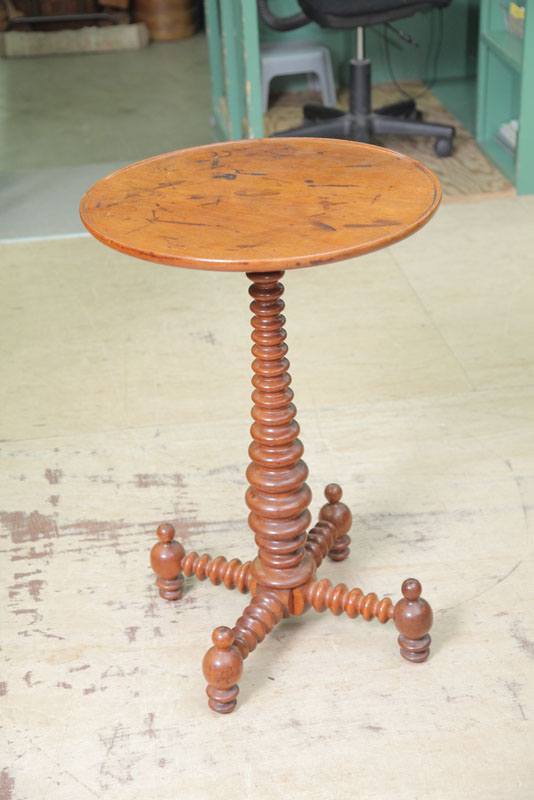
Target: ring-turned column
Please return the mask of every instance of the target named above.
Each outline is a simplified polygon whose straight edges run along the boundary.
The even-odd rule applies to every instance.
[[[246,474],[250,485],[246,494],[246,501],[250,510],[249,521],[259,552],[251,567],[251,578],[258,584],[257,588],[290,589],[302,585],[314,575],[315,563],[304,547],[311,516],[308,510],[312,494],[306,482],[309,470],[302,458],[304,448],[298,437],[299,431],[288,369],[286,337],[282,295],[284,288],[280,281],[284,272],[266,273],[246,273],[252,283],[248,290],[253,299],[250,308],[254,315],[251,320],[254,360],[252,364],[253,374],[252,442],[249,449],[251,461]]]

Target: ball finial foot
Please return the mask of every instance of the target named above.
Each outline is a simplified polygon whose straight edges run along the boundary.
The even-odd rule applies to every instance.
[[[175,530],[173,526],[169,523],[161,523],[157,529],[156,534],[160,542],[169,542],[173,540],[175,535]]]
[[[159,588],[160,596],[168,600],[178,600],[183,594],[183,579],[181,565],[186,552],[180,542],[174,541],[175,529],[170,523],[162,523],[157,529],[158,542],[152,547],[150,559],[152,568],[157,577],[156,584]]]
[[[400,634],[398,638],[401,655],[407,660],[415,663],[424,661],[429,657],[431,638],[428,634],[432,626],[433,616],[431,607],[421,596],[422,586],[418,580],[411,578],[404,581],[401,588],[403,598],[396,603],[393,614],[393,620]]]
[[[319,513],[319,520],[331,523],[335,527],[336,533],[336,540],[333,546],[328,552],[329,558],[334,561],[341,561],[347,558],[350,552],[350,538],[347,534],[351,527],[352,523],[352,516],[349,508],[341,501],[342,493],[341,487],[338,484],[332,483],[326,486],[325,491],[325,495],[327,502],[321,509]]]
[[[234,635],[232,630],[225,626],[220,626],[213,631],[212,640],[214,646],[209,649],[205,655],[202,664],[203,673],[208,685],[206,689],[209,698],[208,703],[213,710],[219,713],[229,713],[234,710],[237,703],[236,699],[239,691],[237,683],[242,674],[243,668],[243,659],[241,654],[234,644]]]
[[[337,484],[333,483],[329,484],[325,487],[324,493],[327,500],[331,504],[340,502],[342,495],[342,488]]]
[[[417,579],[407,579],[402,583],[401,591],[405,599],[412,602],[418,600],[420,596],[422,591],[422,587],[420,583]]]
[[[231,629],[225,626],[220,626],[213,631],[212,636],[212,641],[214,645],[223,650],[229,649],[234,642],[234,635]]]

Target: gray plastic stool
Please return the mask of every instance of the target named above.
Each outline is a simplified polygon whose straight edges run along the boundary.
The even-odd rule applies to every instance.
[[[276,76],[309,73],[317,75],[323,103],[328,106],[336,106],[336,93],[330,54],[329,49],[319,41],[295,39],[290,41],[262,43],[260,48],[263,112],[267,111],[269,98],[269,88],[271,80]]]

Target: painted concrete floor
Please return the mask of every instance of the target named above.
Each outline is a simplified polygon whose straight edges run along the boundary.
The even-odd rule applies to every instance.
[[[2,634],[0,797],[18,800],[217,798],[410,800],[530,800],[534,796],[533,719],[534,329],[533,227],[534,197],[510,197],[443,206],[427,228],[392,248],[355,260],[285,275],[289,353],[316,514],[326,482],[339,481],[354,514],[352,555],[343,564],[324,563],[319,575],[397,599],[403,578],[418,577],[435,612],[431,658],[419,666],[401,660],[393,626],[312,613],[282,622],[246,661],[237,711],[225,719],[208,710],[200,664],[214,626],[234,623],[247,601],[240,595],[189,579],[183,599],[174,604],[159,599],[147,561],[156,525],[164,519],[174,523],[187,549],[249,559],[254,553],[244,501],[250,417],[248,283],[243,276],[177,270],[128,259],[88,238],[0,245],[0,292],[5,304],[0,320],[0,396],[2,567],[0,610]]]
[[[78,202],[88,187],[115,168],[157,154],[213,141],[213,132],[209,122],[211,102],[207,48],[204,34],[175,42],[151,44],[139,51],[82,55],[3,59],[0,75],[0,239],[69,235],[84,231],[77,213]]]

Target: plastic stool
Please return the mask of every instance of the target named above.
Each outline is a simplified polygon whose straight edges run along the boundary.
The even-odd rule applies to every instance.
[[[329,49],[319,41],[297,40],[282,42],[271,42],[263,43],[260,48],[261,62],[262,95],[263,111],[267,111],[269,98],[269,88],[271,80],[276,76],[309,73],[313,73],[318,76],[319,86],[324,104],[330,106],[336,105],[336,93],[330,54]]]

